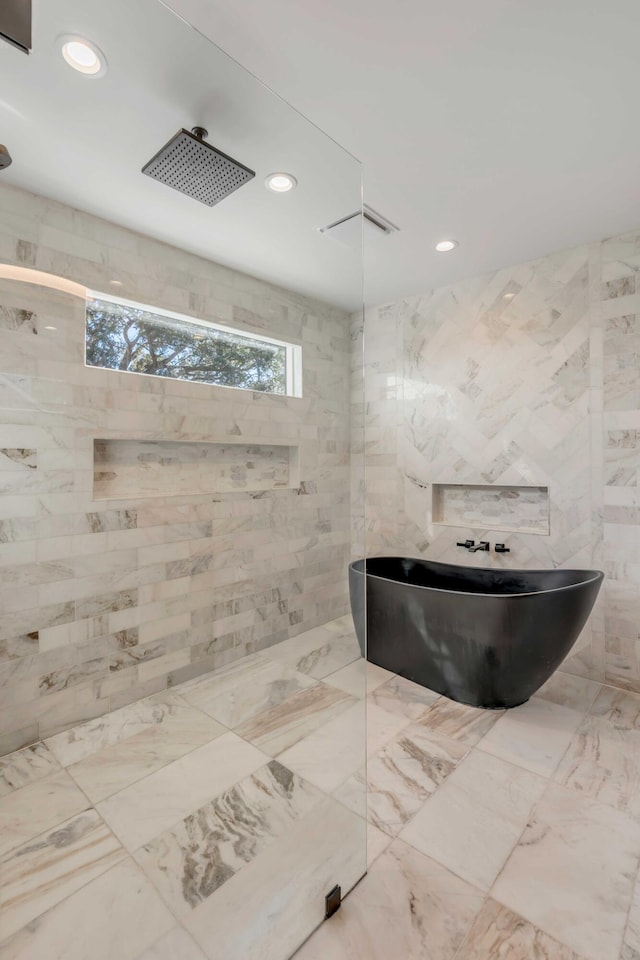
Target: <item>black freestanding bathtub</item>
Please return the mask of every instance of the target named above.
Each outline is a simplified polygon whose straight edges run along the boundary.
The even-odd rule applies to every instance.
[[[602,572],[590,570],[514,570],[475,568],[405,558],[381,557],[366,560],[366,656],[369,661],[460,702],[484,708],[514,707],[526,701],[554,672],[577,639],[591,611],[604,576]],[[358,560],[349,566],[351,608],[361,651],[365,656],[365,560]]]

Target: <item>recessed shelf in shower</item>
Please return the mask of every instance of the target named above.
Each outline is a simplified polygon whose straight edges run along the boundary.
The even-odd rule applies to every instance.
[[[549,490],[546,486],[443,483],[433,483],[432,488],[432,519],[435,524],[478,529],[544,535],[550,534],[549,505]]]
[[[236,492],[293,488],[299,485],[299,447],[275,443],[252,443],[243,438],[201,442],[181,440],[113,439],[94,439],[94,482],[93,493],[95,499],[121,499]]]

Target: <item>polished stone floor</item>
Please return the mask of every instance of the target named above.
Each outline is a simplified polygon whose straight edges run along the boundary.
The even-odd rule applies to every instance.
[[[0,960],[286,960],[324,917],[324,895],[336,881],[349,890],[366,871],[366,824],[364,816],[332,795],[360,770],[365,756],[365,670],[349,619],[342,618],[204,676],[76,727],[0,760]],[[364,783],[350,787],[349,800],[364,812]]]
[[[347,890],[364,874],[365,835],[370,872],[345,899],[340,912],[317,930],[296,955],[296,960],[640,960],[640,696],[558,673],[528,704],[507,712],[482,711],[459,705],[372,665],[367,665],[367,770],[364,766],[364,667],[346,617],[256,655],[0,759],[0,960],[285,960],[321,920],[323,895],[336,880]]]
[[[454,703],[394,676],[385,680],[377,673],[368,696],[371,740],[368,767],[369,873],[344,901],[340,912],[320,927],[296,955],[296,960],[626,960],[640,959],[640,696],[559,673],[527,704],[506,712],[481,711]],[[342,789],[344,802],[349,804],[349,782]],[[351,786],[365,774],[361,771],[351,781]]]

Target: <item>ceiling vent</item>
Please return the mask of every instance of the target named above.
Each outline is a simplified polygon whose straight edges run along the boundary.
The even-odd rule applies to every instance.
[[[362,211],[357,211],[324,227],[320,228],[320,232],[347,246],[358,248],[365,242],[376,241],[397,231],[397,227],[365,204]]]

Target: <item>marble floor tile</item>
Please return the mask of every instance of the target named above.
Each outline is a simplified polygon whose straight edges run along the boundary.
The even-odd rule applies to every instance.
[[[359,646],[352,627],[344,633],[331,629],[329,624],[313,629],[262,651],[262,655],[290,665],[297,671],[318,679],[322,679],[361,657]]]
[[[380,830],[372,824],[368,822],[367,827],[367,866],[369,869],[372,864],[392,842],[392,838],[388,835]]]
[[[368,799],[365,772],[365,767],[363,766],[349,777],[333,791],[331,795],[349,809],[366,819],[367,817],[367,803]]]
[[[287,833],[296,821],[310,811],[324,797],[319,790],[289,771],[274,760],[214,799],[133,854],[179,920],[187,915],[200,903],[215,893],[219,888],[270,844]]]
[[[589,960],[618,960],[640,855],[640,825],[621,812],[551,782],[492,890],[492,897]]]
[[[354,633],[354,624],[351,612],[340,617],[325,623],[322,628],[341,637],[349,633]]]
[[[534,697],[544,699],[583,713],[587,712],[601,689],[601,685],[595,681],[557,671],[550,678],[536,693]]]
[[[210,960],[287,960],[308,935],[324,918],[324,895],[338,882],[346,894],[365,873],[366,825],[364,821],[327,796],[307,816],[298,821],[280,842],[269,847],[190,913],[183,923]]]
[[[580,725],[554,775],[553,779],[577,792],[627,812],[640,821],[640,696],[603,686],[587,716]]]
[[[47,739],[46,744],[61,764],[65,767],[85,759],[93,754],[135,735],[152,726],[164,723],[180,709],[184,709],[184,705],[175,694],[164,691],[145,700],[139,701],[66,730]]]
[[[0,930],[5,939],[125,857],[123,849],[95,811],[90,810],[82,813],[20,847],[16,848],[0,860],[0,874],[2,881],[0,892]]]
[[[435,792],[466,754],[468,749],[463,743],[433,734],[422,726],[415,724],[406,728],[379,752],[367,761],[367,783],[368,789],[367,804],[369,821],[390,836],[395,836],[422,806],[429,795]]]
[[[43,743],[37,743],[0,758],[0,799],[13,791],[28,785],[59,770],[60,765],[47,746]]]
[[[233,728],[259,714],[282,703],[297,693],[313,685],[314,679],[297,672],[293,668],[261,656],[255,656],[235,662],[208,676],[182,695],[185,700],[203,710],[229,728]]]
[[[239,686],[242,687],[247,677],[253,676],[270,661],[262,653],[254,653],[232,661],[209,673],[204,674],[182,683],[174,689],[184,701],[196,704],[199,690],[201,695],[204,699],[213,694],[222,694]]]
[[[391,713],[378,707],[367,697],[366,710],[366,727],[367,755],[371,755],[379,751],[390,740],[410,723],[410,719],[401,714]]]
[[[401,842],[396,841],[375,861],[366,877],[346,899],[339,912],[313,935],[295,956],[295,960],[396,960],[453,960],[483,902],[483,894],[438,864]]]
[[[127,858],[30,922],[13,936],[0,944],[0,960],[108,960],[142,960],[141,953],[149,949],[175,926],[175,920],[138,866]],[[176,949],[175,954],[143,954],[145,960],[202,960],[197,952],[180,954]],[[178,937],[176,942],[179,946],[183,938]]]
[[[400,835],[402,839],[449,868],[459,876],[483,890],[488,891],[503,866],[526,824],[532,808],[539,799],[547,785],[546,779],[480,751],[472,751],[429,799]]]
[[[360,658],[324,678],[325,683],[338,688],[356,698],[361,699],[366,696],[367,690],[367,667],[369,666],[364,659]]]
[[[367,693],[371,693],[380,685],[393,678],[395,674],[377,665],[367,661],[366,670],[366,681]]]
[[[140,955],[136,960],[206,960],[205,956],[188,933],[181,927],[175,927]]]
[[[409,720],[416,721],[424,717],[427,708],[440,699],[440,695],[420,685],[398,676],[393,677],[375,688],[369,695],[369,700],[374,704],[385,711],[407,717]]]
[[[637,876],[623,939],[623,946],[619,960],[640,960],[640,883]]]
[[[138,849],[241,779],[265,764],[265,755],[235,735],[229,732],[132,785],[97,805],[99,811],[114,832],[130,851]]]
[[[500,710],[486,710],[469,706],[455,702],[444,697],[440,697],[434,704],[428,707],[419,722],[423,724],[434,732],[460,741],[470,746],[477,744],[482,738],[500,718],[504,712]]]
[[[330,793],[362,767],[365,756],[365,712],[364,705],[361,701],[342,714],[294,745],[277,757],[281,763],[318,787],[326,793]]]
[[[324,682],[338,687],[356,697],[361,698],[377,689],[382,684],[396,675],[370,662],[364,660],[360,657],[347,666],[324,678]]]
[[[89,807],[90,803],[65,770],[58,767],[57,771],[44,778],[32,782],[0,798],[0,855],[51,829]]]
[[[238,735],[271,756],[276,756],[333,718],[338,716],[356,703],[356,699],[343,691],[321,682],[316,682],[311,686],[295,694],[287,700],[255,716],[235,728]]]
[[[526,703],[509,710],[499,719],[480,741],[477,748],[543,776],[551,776],[568,747],[576,730],[582,719],[583,713],[541,698],[533,698]]]
[[[69,773],[94,803],[98,802],[121,790],[227,732],[226,727],[200,710],[183,704],[174,704],[164,722],[148,725],[140,731],[67,767]]]
[[[500,904],[489,898],[477,917],[461,949],[457,955],[455,960],[585,960],[570,948],[558,942]]]

